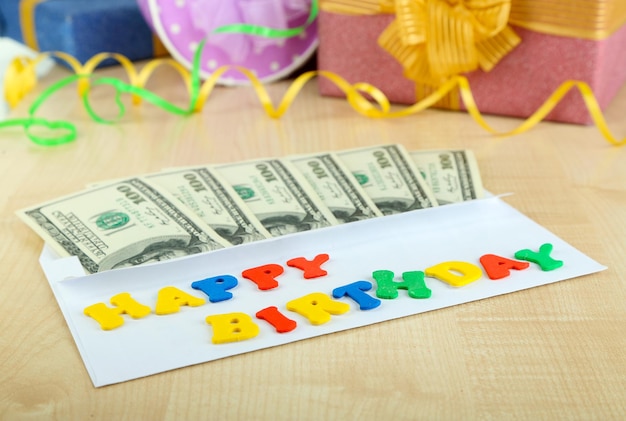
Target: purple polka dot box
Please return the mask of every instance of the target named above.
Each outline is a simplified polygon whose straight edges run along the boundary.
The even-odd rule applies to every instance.
[[[235,33],[213,33],[217,28],[234,24],[245,24],[277,29],[287,29],[300,27],[306,25],[311,9],[311,0],[137,0],[143,15],[174,59],[191,70],[195,52],[202,40],[207,40],[202,52],[200,68],[202,78],[208,77],[221,66],[230,65],[242,66],[254,72],[262,82],[271,82],[286,77],[308,60],[316,50],[318,43],[316,22],[312,22],[298,35],[288,38],[272,38]],[[229,70],[220,77],[219,82],[225,85],[249,84],[249,79],[237,70]]]

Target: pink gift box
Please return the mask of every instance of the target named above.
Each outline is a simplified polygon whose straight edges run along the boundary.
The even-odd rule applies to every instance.
[[[578,80],[586,82],[591,86],[602,109],[608,105],[626,79],[626,23],[607,38],[600,40],[592,40],[543,34],[511,25],[522,41],[489,72],[478,70],[466,74],[479,110],[483,113],[527,118],[540,107],[549,96],[566,80]],[[387,52],[378,45],[378,37],[394,18],[391,14],[360,16],[321,12],[318,19],[319,31],[318,68],[322,70],[335,72],[351,83],[367,82],[382,90],[392,102],[406,104],[417,103],[415,82],[404,77],[402,66]],[[579,91],[575,90],[568,93],[546,119],[570,123],[588,124],[592,121]],[[335,96],[345,96],[331,81],[320,77],[319,86],[322,95]],[[466,109],[461,101],[460,109]]]

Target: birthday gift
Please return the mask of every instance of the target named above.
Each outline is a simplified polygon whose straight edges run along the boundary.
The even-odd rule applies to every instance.
[[[144,59],[165,54],[165,50],[149,28],[143,17],[135,0],[94,0],[90,1],[70,0],[0,0],[0,14],[4,19],[5,35],[40,51],[59,51],[70,54],[82,62],[101,52],[112,52],[122,54],[132,60]]]
[[[506,204],[501,198],[484,194],[476,161],[470,150],[407,150],[392,144],[329,152],[171,169],[93,185],[82,191],[18,211],[18,216],[47,242],[39,261],[67,322],[94,386],[99,387],[187,366],[522,290],[601,271],[604,267]],[[415,332],[396,332],[409,338]]]
[[[335,72],[352,83],[367,82],[380,89],[392,102],[412,104],[436,91],[444,81],[455,75],[466,75],[479,110],[484,113],[521,117],[527,117],[537,110],[564,81],[573,80],[586,82],[591,88],[601,108],[606,108],[626,78],[626,2],[618,0],[596,1],[570,0],[480,0],[322,0],[320,4],[318,65],[320,69]],[[545,119],[572,123],[589,124],[591,120],[582,96],[571,90]],[[453,109],[467,109],[456,89],[440,101],[436,106]],[[320,90],[323,95],[342,96],[343,92],[329,80],[320,79]]]

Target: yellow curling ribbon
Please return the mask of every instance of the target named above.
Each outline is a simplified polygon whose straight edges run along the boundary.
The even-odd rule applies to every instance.
[[[111,122],[95,115],[88,104],[88,94],[94,83],[112,85],[120,92],[132,94],[136,105],[142,98],[171,112],[181,115],[187,115],[201,110],[218,82],[219,77],[232,68],[247,76],[267,115],[272,118],[279,118],[286,112],[306,83],[315,77],[324,77],[336,85],[346,96],[347,101],[354,110],[368,118],[396,118],[409,116],[431,107],[452,91],[458,88],[468,112],[479,125],[492,134],[502,136],[518,135],[527,131],[543,120],[571,89],[579,89],[593,121],[606,140],[613,145],[620,146],[626,144],[626,138],[620,139],[613,136],[591,89],[584,81],[566,81],[552,94],[538,110],[514,130],[502,132],[491,127],[484,119],[475,103],[468,80],[462,76],[454,76],[421,101],[393,112],[389,100],[378,88],[366,83],[351,84],[335,73],[326,71],[310,71],[302,74],[292,81],[276,108],[264,86],[251,70],[237,66],[222,66],[201,84],[199,80],[199,53],[191,73],[177,62],[171,59],[157,59],[149,61],[139,72],[126,57],[115,54],[100,54],[95,56],[84,65],[80,65],[76,59],[64,53],[42,54],[34,59],[18,59],[13,62],[5,80],[5,91],[7,99],[12,98],[11,103],[13,107],[36,81],[33,68],[42,58],[54,55],[67,61],[75,72],[75,76],[63,80],[47,89],[33,105],[30,110],[31,119],[8,120],[0,123],[0,127],[24,126],[31,141],[43,145],[56,145],[75,140],[75,128],[68,122],[48,122],[44,119],[34,117],[34,113],[41,103],[58,89],[77,81],[79,94],[84,98],[86,108],[94,120],[103,123]],[[190,103],[188,109],[182,109],[171,104],[144,88],[153,72],[162,65],[173,66],[181,76],[190,95]],[[92,73],[98,63],[107,58],[116,58],[127,72],[129,84],[113,78],[103,78],[90,81],[95,77]],[[31,125],[64,130],[61,139],[33,137],[29,131]]]
[[[44,91],[29,109],[30,118],[0,122],[0,127],[23,126],[30,140],[41,145],[56,145],[73,141],[76,136],[76,127],[68,122],[51,122],[34,115],[41,104],[57,91],[76,81],[86,110],[95,122],[106,123],[114,122],[96,115],[89,101],[89,93],[93,86],[108,85],[115,89],[115,99],[119,109],[118,119],[124,115],[124,107],[119,96],[124,93],[132,95],[133,103],[138,104],[143,99],[174,114],[185,115],[201,111],[221,76],[229,70],[237,70],[248,78],[267,115],[278,119],[286,112],[306,83],[315,77],[326,77],[342,91],[351,107],[360,114],[372,118],[397,118],[415,114],[436,104],[453,91],[458,90],[468,112],[481,127],[495,135],[510,136],[523,133],[542,121],[571,89],[577,88],[581,93],[594,122],[607,141],[615,145],[626,145],[626,139],[616,139],[609,130],[600,108],[590,87],[582,81],[566,81],[552,94],[538,110],[515,129],[508,132],[497,131],[487,124],[476,105],[467,78],[458,75],[447,77],[447,71],[459,72],[466,65],[492,66],[498,53],[508,50],[506,46],[490,51],[491,59],[486,58],[481,44],[496,39],[501,45],[503,40],[499,36],[507,31],[506,20],[500,18],[508,13],[509,0],[479,0],[481,8],[474,8],[471,14],[466,6],[477,4],[477,0],[367,0],[338,0],[343,6],[357,4],[356,12],[366,14],[395,12],[400,14],[398,27],[388,28],[394,39],[401,39],[403,44],[422,50],[429,50],[422,45],[426,33],[444,39],[461,39],[460,44],[475,52],[462,51],[439,40],[432,44],[447,50],[451,58],[439,60],[440,70],[432,71],[436,66],[428,70],[428,77],[444,82],[432,90],[424,99],[397,111],[392,111],[388,98],[378,88],[366,83],[351,84],[337,74],[326,71],[311,71],[298,76],[290,85],[276,108],[266,89],[251,70],[238,66],[222,66],[201,84],[200,79],[200,58],[205,41],[201,43],[196,51],[191,72],[172,59],[153,59],[138,72],[130,60],[121,54],[103,53],[95,55],[83,65],[70,55],[58,52],[42,54],[34,59],[18,58],[11,63],[5,78],[5,96],[11,106],[15,106],[36,84],[35,65],[45,57],[54,56],[65,61],[76,74],[55,83]],[[180,108],[144,88],[148,80],[157,68],[163,65],[173,66],[181,76],[190,96],[188,108]],[[116,78],[94,78],[93,71],[105,59],[113,59],[119,62],[128,74],[128,84]],[[426,19],[434,16],[446,27],[447,34],[428,32]],[[31,127],[42,127],[62,131],[62,135],[47,137],[32,134]],[[416,6],[427,4],[436,6],[426,14],[416,12]],[[310,22],[314,20],[318,7],[312,7]],[[36,4],[37,0],[23,2]],[[421,67],[409,66],[409,70]]]
[[[20,57],[14,59],[10,64],[5,73],[5,82],[4,97],[10,108],[14,108],[28,93],[34,89],[37,83],[36,66],[46,56],[40,56],[35,59]]]
[[[521,41],[509,24],[552,35],[594,40],[606,39],[626,23],[626,1],[622,0],[364,0],[320,0],[320,9],[333,13],[360,16],[384,14],[393,14],[395,18],[379,36],[378,43],[403,66],[405,77],[416,83],[416,99],[424,98],[450,77],[480,69],[488,72]],[[451,91],[449,96],[444,96],[436,106],[451,109],[460,109],[459,93]]]
[[[114,86],[118,91],[128,93],[138,100],[142,98],[171,112],[181,115],[186,115],[201,111],[221,76],[227,71],[233,69],[239,71],[248,78],[266,114],[272,118],[280,118],[289,108],[305,85],[314,77],[324,77],[336,85],[346,96],[347,101],[355,111],[369,118],[396,118],[409,116],[431,107],[452,91],[458,89],[469,114],[483,128],[494,135],[503,136],[512,136],[526,132],[540,122],[563,98],[571,89],[579,89],[596,126],[607,141],[616,146],[626,145],[626,138],[620,139],[613,136],[591,89],[584,81],[566,81],[552,94],[538,110],[515,129],[507,132],[502,132],[493,128],[486,122],[475,103],[468,80],[462,76],[454,76],[421,101],[393,112],[390,103],[386,96],[376,87],[366,83],[351,84],[335,73],[326,71],[309,71],[298,76],[288,87],[277,107],[273,103],[269,94],[264,86],[251,70],[237,66],[222,66],[201,84],[199,80],[199,63],[195,61],[191,74],[178,63],[171,59],[158,59],[150,61],[140,71],[136,70],[130,61],[117,55],[97,55],[83,66],[75,65],[77,61],[64,54],[53,53],[59,57],[66,59],[77,74],[61,85],[48,88],[31,108],[32,125],[65,130],[61,140],[52,137],[48,139],[34,138],[29,133],[28,119],[10,120],[0,123],[0,128],[12,126],[24,126],[30,138],[36,143],[44,145],[55,145],[74,140],[75,130],[71,124],[66,122],[54,122],[46,124],[45,119],[35,118],[33,114],[40,104],[56,90],[74,81],[78,81],[79,91],[92,118],[101,123],[111,122],[95,115],[88,104],[88,94],[93,85],[106,84]],[[158,66],[172,65],[181,76],[190,95],[190,103],[187,109],[176,107],[143,88]],[[110,57],[117,58],[127,71],[129,84],[113,78],[101,78],[91,82],[94,75],[87,72],[93,70],[99,61]],[[11,97],[10,88],[15,88],[18,84],[7,78],[5,88]],[[31,65],[41,60],[41,56],[31,61]],[[23,66],[23,62],[16,61],[16,66]],[[34,71],[24,72],[32,76]],[[32,79],[25,83],[32,85]],[[12,71],[6,74],[16,74]]]
[[[141,72],[137,72],[132,61],[123,55],[116,53],[100,53],[92,57],[83,65],[72,55],[62,52],[41,53],[34,58],[18,57],[11,62],[5,74],[4,87],[5,99],[12,109],[37,85],[36,67],[40,62],[49,57],[56,57],[64,61],[73,71],[77,75],[86,77],[78,81],[78,92],[81,96],[89,90],[89,80],[87,79],[102,62],[108,59],[115,59],[125,70],[131,86],[144,87],[152,73],[159,67],[165,65],[173,67],[183,78],[189,91],[190,87],[190,75],[184,66],[172,59],[164,58],[151,60],[142,68]],[[140,98],[134,95],[133,102],[139,104]]]

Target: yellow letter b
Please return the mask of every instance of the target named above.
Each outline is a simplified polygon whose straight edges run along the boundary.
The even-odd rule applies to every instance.
[[[211,315],[206,317],[205,321],[213,327],[213,332],[212,343],[219,344],[247,340],[257,336],[259,332],[259,326],[253,321],[251,317],[244,313],[236,312],[227,314]]]

